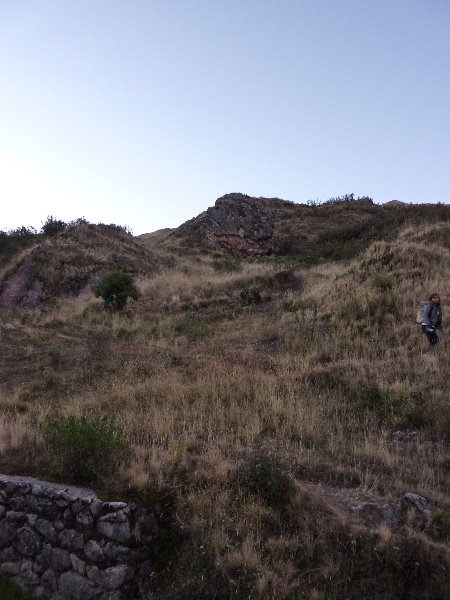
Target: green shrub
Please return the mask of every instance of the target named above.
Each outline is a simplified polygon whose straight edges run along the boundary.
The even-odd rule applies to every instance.
[[[304,304],[300,301],[296,301],[292,298],[287,298],[282,302],[280,306],[281,310],[285,311],[286,312],[296,312],[301,309],[304,309]]]
[[[104,275],[93,288],[93,292],[96,297],[102,297],[105,301],[105,308],[108,301],[114,310],[120,310],[124,308],[129,297],[135,300],[139,299],[140,293],[134,284],[132,276],[128,273],[119,270],[115,270]]]
[[[394,279],[391,275],[385,274],[378,274],[378,273],[373,276],[372,280],[372,284],[375,290],[381,292],[385,292],[392,289],[394,285]]]
[[[214,259],[213,263],[213,267],[216,272],[233,272],[237,271],[241,269],[241,262],[238,258],[231,256],[224,256],[219,258]]]
[[[186,315],[183,320],[176,328],[177,332],[181,333],[185,335],[192,341],[194,341],[211,333],[212,330],[208,323],[199,317],[190,315]]]
[[[244,305],[250,305],[255,304],[261,302],[262,299],[260,291],[256,286],[251,286],[240,291],[240,297]]]
[[[268,506],[275,509],[285,506],[289,501],[291,497],[293,487],[290,479],[275,456],[259,455],[252,456],[247,464],[239,469],[238,478],[239,487],[245,494],[249,494],[257,496],[263,500]]]
[[[98,416],[89,420],[85,417],[68,416],[68,417],[52,418],[48,417],[45,422],[43,430],[45,443],[55,474],[66,482],[80,484],[91,484],[99,481],[108,474],[119,457],[129,446],[122,433],[109,416]]]
[[[41,231],[44,235],[49,236],[55,235],[60,232],[66,229],[67,223],[61,220],[54,219],[53,216],[48,216],[46,222],[42,226]]]
[[[179,366],[183,364],[183,359],[181,356],[177,355],[171,355],[169,358],[169,365],[172,366]]]

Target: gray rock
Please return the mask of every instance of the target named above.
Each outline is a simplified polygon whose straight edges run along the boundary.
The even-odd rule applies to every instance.
[[[17,561],[19,562],[3,562],[0,566],[0,573],[2,573],[10,575],[17,575],[20,573],[21,565],[21,561]]]
[[[84,505],[84,503],[78,500],[79,501],[76,501],[72,504],[71,511],[75,514],[81,511],[85,508]]]
[[[33,564],[31,560],[26,560],[22,562],[20,570],[20,577],[24,583],[28,586],[35,586],[39,584],[40,580],[39,576],[34,572],[33,568]]]
[[[104,549],[104,553],[107,559],[112,562],[119,562],[124,561],[126,557],[130,551],[128,547],[120,545],[115,544],[111,542],[107,542]]]
[[[71,553],[73,554],[70,554],[70,559],[72,563],[73,570],[80,575],[84,576],[86,572],[86,563],[82,560],[75,554]]]
[[[275,212],[269,209],[263,200],[240,194],[228,194],[216,200],[215,207],[208,208],[200,224],[200,232],[202,244],[219,252],[231,252],[235,254],[251,256],[269,254],[274,251],[274,242],[273,235],[276,216]]]
[[[27,519],[26,514],[22,512],[14,511],[7,511],[5,517],[6,520],[12,522],[23,524]]]
[[[0,505],[0,518],[1,520],[4,516],[6,512],[6,509],[4,505]]]
[[[49,591],[56,591],[57,587],[57,580],[55,572],[51,569],[49,569],[45,571],[41,577],[41,583],[44,588]]]
[[[68,508],[64,511],[63,516],[63,521],[64,527],[68,528],[69,529],[73,527],[74,521],[75,521],[74,516],[71,511]]]
[[[45,495],[44,487],[42,485],[38,484],[33,484],[32,487],[31,492],[33,496],[37,497],[41,497]]]
[[[47,595],[44,587],[39,585],[33,591],[32,596],[32,600],[45,600],[47,597]]]
[[[3,519],[0,523],[0,547],[8,545],[14,537],[16,531],[14,527],[10,523],[6,523]]]
[[[64,528],[64,524],[63,521],[59,520],[58,520],[53,523],[54,527],[57,532],[61,532]]]
[[[72,529],[63,529],[59,534],[58,538],[62,548],[66,548],[70,550],[82,550],[84,546],[84,542],[82,534]]]
[[[133,578],[134,574],[133,569],[128,566],[124,565],[120,565],[112,567],[105,570],[102,575],[102,584],[105,589],[110,590],[116,590],[120,588],[123,584],[129,581]]]
[[[68,570],[72,567],[72,563],[70,559],[70,555],[68,551],[63,549],[57,548],[53,548],[48,544],[44,546],[42,552],[42,556],[46,564],[51,568],[59,572]]]
[[[58,581],[58,590],[62,593],[67,595],[73,600],[95,600],[100,596],[101,592],[93,587],[92,582],[78,574],[72,571],[67,571],[61,575]]]
[[[0,562],[5,562],[18,560],[19,556],[15,549],[10,545],[2,550],[0,553]]]
[[[110,513],[100,518],[97,524],[97,531],[102,535],[116,542],[122,543],[129,542],[131,535],[131,528],[127,516],[121,511],[114,513]]]
[[[383,522],[384,518],[383,508],[378,505],[374,503],[369,502],[365,502],[357,506],[352,509],[368,526],[375,527]]]
[[[31,557],[35,556],[40,552],[42,545],[40,537],[31,529],[27,525],[17,530],[15,538],[15,549],[22,554],[27,557]]]
[[[86,571],[87,577],[95,583],[98,584],[101,582],[101,572],[99,568],[97,566],[93,565],[87,565],[86,567]]]
[[[38,518],[37,515],[29,513],[29,514],[26,515],[27,522],[30,527],[33,528],[35,527],[36,522]]]
[[[53,543],[57,541],[58,536],[52,524],[48,520],[42,519],[37,519],[35,524],[35,528],[42,536],[48,540]]]
[[[91,539],[84,547],[84,553],[88,559],[94,562],[100,562],[104,560],[105,556],[103,550],[97,542]]]
[[[406,493],[400,500],[400,505],[402,509],[408,509],[412,508],[420,514],[424,516],[429,516],[430,513],[427,499],[417,494],[413,493]]]
[[[115,591],[104,592],[100,597],[99,595],[99,600],[123,600],[124,597],[120,591],[117,590]]]
[[[128,508],[127,504],[123,502],[105,502],[104,505],[105,510],[110,511],[115,511]]]
[[[100,516],[103,509],[103,507],[104,503],[98,500],[94,500],[90,505],[90,511],[92,515],[96,518]]]
[[[89,510],[84,510],[82,511],[77,513],[75,519],[76,526],[80,527],[82,529],[88,529],[93,526],[94,520],[92,515]]]

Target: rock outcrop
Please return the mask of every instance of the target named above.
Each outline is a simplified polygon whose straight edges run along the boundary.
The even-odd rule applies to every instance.
[[[276,250],[277,242],[274,236],[274,225],[276,220],[283,217],[283,212],[279,209],[269,208],[265,199],[260,199],[237,193],[235,194],[228,194],[218,199],[213,207],[208,208],[203,217],[200,229],[201,242],[205,246],[218,252],[227,253],[243,256],[256,256],[269,255]]]

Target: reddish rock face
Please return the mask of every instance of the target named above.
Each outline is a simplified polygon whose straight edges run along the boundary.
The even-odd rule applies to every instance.
[[[271,254],[274,250],[274,241],[273,234],[275,217],[271,211],[266,210],[262,200],[239,194],[229,194],[218,199],[213,207],[209,208],[206,212],[200,230],[202,244],[218,252],[229,253],[244,256],[258,256]]]

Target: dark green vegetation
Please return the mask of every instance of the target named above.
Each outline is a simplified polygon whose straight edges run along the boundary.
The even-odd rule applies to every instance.
[[[155,573],[142,592],[142,599],[304,600],[443,600],[449,597],[449,510],[450,422],[448,403],[449,341],[444,328],[436,357],[426,354],[427,342],[414,320],[419,303],[433,291],[442,292],[445,327],[450,304],[444,282],[450,281],[450,206],[374,205],[370,200],[347,197],[318,206],[294,205],[275,199],[260,201],[278,215],[274,228],[280,244],[274,255],[250,258],[221,255],[200,245],[201,215],[181,227],[134,238],[119,228],[81,223],[41,239],[39,251],[30,256],[29,284],[45,291],[38,304],[1,310],[0,471],[92,483],[108,498],[159,506],[161,536],[155,543],[153,561]],[[118,269],[131,275],[141,296],[120,311],[106,312],[90,292],[103,273]],[[431,513],[423,517],[405,509],[398,528],[362,519],[352,508],[367,501],[379,508],[394,505],[407,491],[426,497]],[[16,251],[7,265],[3,283],[20,261]]]
[[[117,270],[106,274],[97,282],[93,288],[93,292],[96,297],[103,297],[106,306],[115,310],[122,310],[126,305],[128,298],[135,300],[139,299],[139,292],[134,283],[133,278],[130,274]]]
[[[117,427],[112,418],[106,415],[89,418],[72,416],[55,418],[47,417],[43,429],[44,440],[49,459],[50,468],[59,480],[75,484],[101,484],[102,478],[109,475],[117,465],[118,459],[129,446],[128,442],[124,438],[121,429]]]
[[[30,600],[30,596],[21,593],[19,589],[12,581],[8,576],[4,575],[0,575],[0,600]]]

